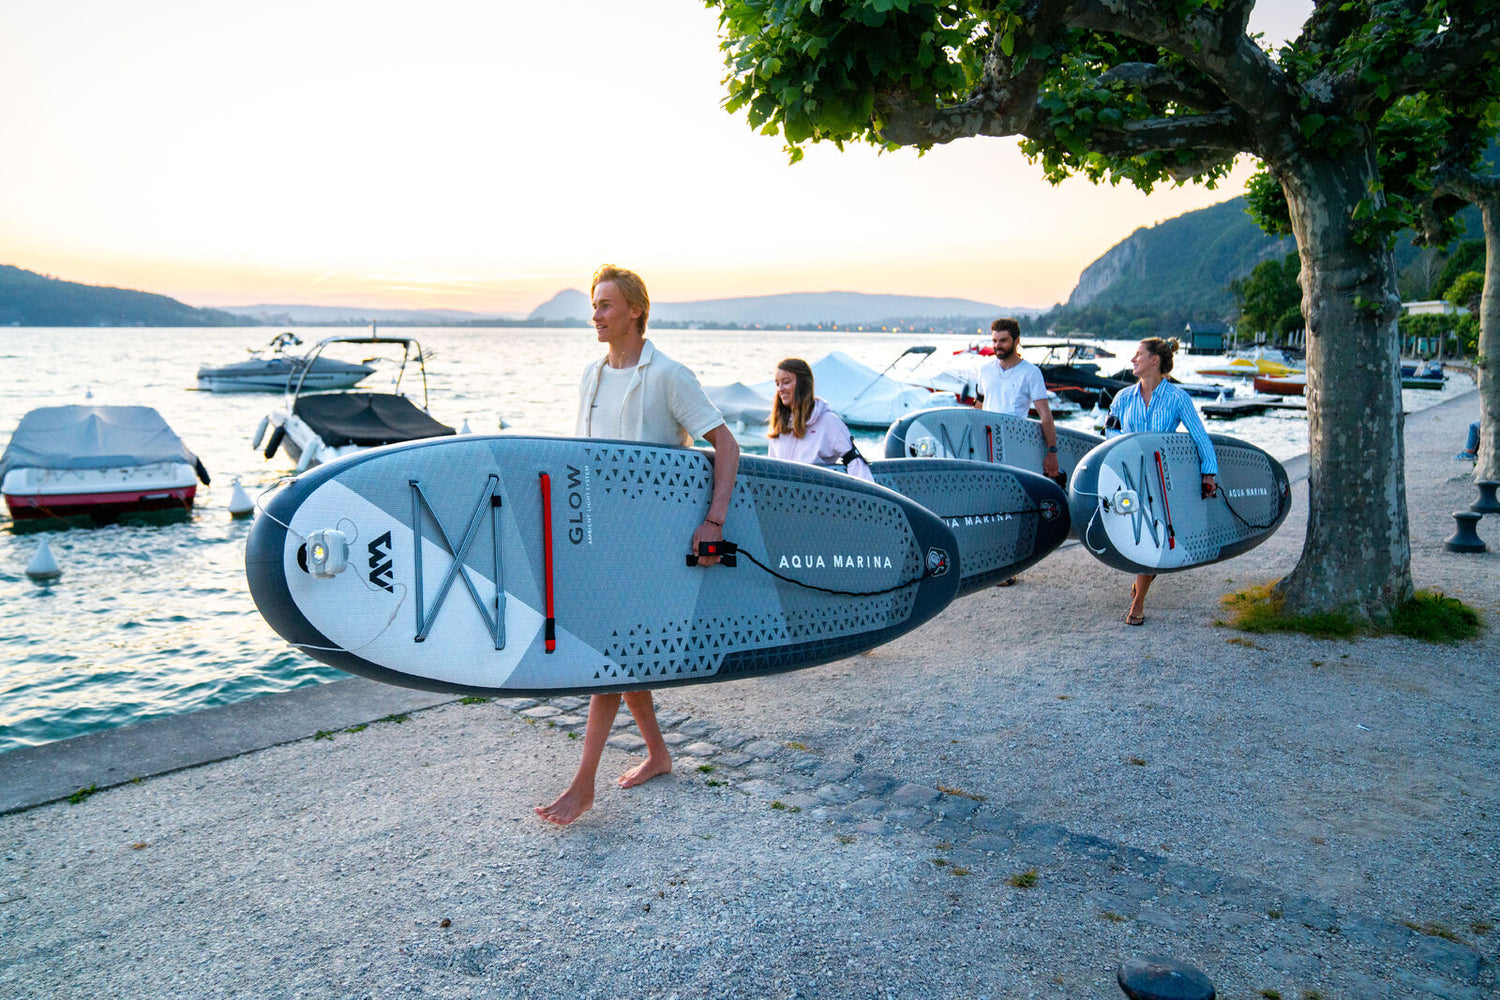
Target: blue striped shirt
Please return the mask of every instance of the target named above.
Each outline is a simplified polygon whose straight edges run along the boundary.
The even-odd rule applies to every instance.
[[[1148,404],[1143,401],[1139,383],[1131,385],[1117,393],[1109,409],[1119,426],[1106,428],[1106,438],[1123,433],[1144,432],[1173,432],[1181,424],[1193,440],[1200,458],[1201,474],[1217,474],[1216,456],[1212,443],[1188,393],[1173,383],[1162,381],[1153,391]]]

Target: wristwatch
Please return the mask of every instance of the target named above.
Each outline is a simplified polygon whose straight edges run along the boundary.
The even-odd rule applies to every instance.
[[[1050,454],[1054,454],[1058,452],[1058,449],[1056,445],[1047,447],[1047,452]]]

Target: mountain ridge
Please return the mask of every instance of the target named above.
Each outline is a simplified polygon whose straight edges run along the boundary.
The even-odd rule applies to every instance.
[[[1035,316],[1044,310],[1032,307],[1007,307],[968,299],[842,291],[798,292],[674,302],[652,302],[651,320],[678,323],[732,323],[740,325],[774,325],[825,322],[839,324],[879,324],[921,319],[993,318],[1004,315]],[[542,304],[526,318],[533,320],[588,320],[593,312],[587,295],[576,289],[564,289]]]
[[[9,265],[0,264],[0,326],[90,327],[123,325],[204,327],[241,325],[237,318],[222,310],[194,308],[164,295],[109,286],[98,286],[72,282]]]

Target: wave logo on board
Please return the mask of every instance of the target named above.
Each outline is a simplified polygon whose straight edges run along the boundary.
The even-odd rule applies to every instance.
[[[393,561],[390,555],[392,540],[391,532],[387,531],[366,545],[369,558],[369,571],[368,578],[371,584],[393,593]]]

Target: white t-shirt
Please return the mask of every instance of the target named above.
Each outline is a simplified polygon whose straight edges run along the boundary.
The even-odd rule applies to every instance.
[[[1034,401],[1048,399],[1048,393],[1042,373],[1036,365],[1022,359],[1008,370],[996,359],[980,368],[978,389],[983,398],[983,410],[991,412],[1009,413],[1026,418]]]
[[[604,415],[605,408],[599,405],[599,395],[607,391],[605,371],[610,369],[604,356],[585,368],[581,382],[576,434],[581,437],[611,437],[651,444],[691,446],[693,440],[724,423],[723,417],[703,391],[695,375],[685,366],[671,359],[646,340],[635,368],[618,370],[625,384],[623,391],[608,408],[608,416]],[[603,433],[606,427],[614,433]]]
[[[593,399],[590,420],[590,436],[609,439],[629,439],[623,424],[623,407],[626,391],[636,374],[637,366],[620,369],[611,368],[607,363],[601,370],[598,387]]]

